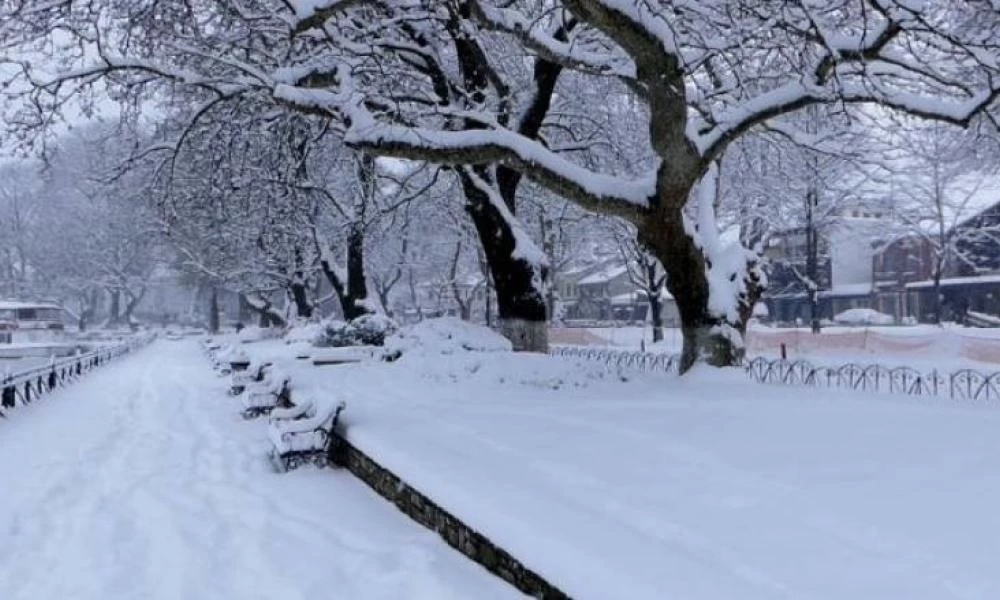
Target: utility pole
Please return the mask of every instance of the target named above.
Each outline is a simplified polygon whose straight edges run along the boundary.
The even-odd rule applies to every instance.
[[[814,335],[820,333],[818,260],[818,235],[815,215],[819,199],[819,168],[818,159],[815,154],[810,153],[808,159],[810,169],[808,189],[806,193],[805,203],[806,229],[806,273],[810,307],[811,330]],[[818,117],[815,107],[811,107],[807,113],[807,132],[814,134],[818,131]]]
[[[818,193],[813,184],[806,195],[806,272],[810,306],[810,317],[812,333],[816,334],[820,333],[819,299],[818,264],[818,234],[816,226],[814,213],[818,205]]]

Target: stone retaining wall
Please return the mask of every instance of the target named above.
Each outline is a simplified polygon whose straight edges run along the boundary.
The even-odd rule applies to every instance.
[[[333,462],[344,467],[413,520],[438,533],[445,542],[522,592],[540,599],[551,600],[570,599],[567,595],[498,546],[409,485],[396,475],[376,462],[349,442],[341,434],[336,434],[337,443],[334,451]]]

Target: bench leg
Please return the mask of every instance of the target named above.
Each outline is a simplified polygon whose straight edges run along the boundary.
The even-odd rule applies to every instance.
[[[288,465],[285,458],[272,450],[268,455],[271,463],[276,473],[286,473],[288,470]]]

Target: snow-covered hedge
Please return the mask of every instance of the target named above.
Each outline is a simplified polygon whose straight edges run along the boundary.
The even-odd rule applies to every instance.
[[[406,353],[415,351],[425,354],[451,354],[463,352],[508,352],[512,350],[510,341],[487,327],[472,324],[455,317],[442,317],[423,321],[400,331],[386,339],[384,357],[388,360],[394,360]]]
[[[396,332],[398,328],[395,322],[384,315],[378,314],[369,314],[357,318],[349,322],[338,320],[329,320],[323,323],[319,335],[314,338],[313,345],[319,347],[374,346],[380,346],[384,344],[387,337]]]
[[[834,317],[834,322],[845,325],[892,325],[895,319],[890,315],[885,314],[869,308],[854,308],[841,312]]]

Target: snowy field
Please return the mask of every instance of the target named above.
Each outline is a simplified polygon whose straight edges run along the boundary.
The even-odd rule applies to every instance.
[[[412,353],[395,362],[316,367],[303,360],[284,363],[295,381],[295,397],[347,401],[347,434],[352,442],[576,598],[602,600],[609,598],[711,600],[819,599],[994,600],[1000,596],[1000,474],[1000,410],[941,401],[749,384],[741,373],[698,373],[686,378],[615,373],[595,364],[545,356],[471,352],[440,355]],[[281,359],[292,352],[278,340],[244,346],[255,356]]]
[[[264,424],[240,420],[237,401],[224,395],[226,383],[211,372],[192,339],[181,342],[162,341],[10,415],[0,429],[0,597],[4,600],[177,600],[422,599],[515,598],[513,590],[459,555],[344,472],[308,470],[280,476],[273,474],[265,457]]]
[[[816,337],[807,328],[787,329],[752,327],[748,335],[748,349],[751,356],[780,357],[780,343],[786,343],[787,358],[808,360],[816,364],[837,365],[851,362],[867,364],[877,363],[889,366],[908,366],[918,369],[951,371],[968,368],[989,372],[1000,371],[1000,330],[920,325],[903,327],[827,327]],[[678,353],[683,342],[678,328],[665,328],[663,342],[652,344],[650,327],[609,327],[605,328],[558,328],[550,330],[551,343],[574,345],[604,346],[636,351],[643,347],[650,352]]]

